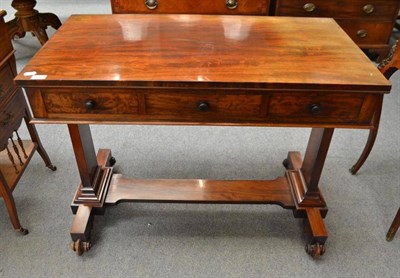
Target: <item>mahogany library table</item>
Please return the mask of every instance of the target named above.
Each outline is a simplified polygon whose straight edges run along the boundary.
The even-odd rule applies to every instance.
[[[128,201],[165,202],[276,204],[293,211],[295,217],[304,219],[310,236],[306,246],[307,253],[314,257],[323,255],[328,233],[323,221],[328,209],[318,185],[332,136],[335,128],[370,128],[377,106],[382,105],[383,95],[390,92],[390,84],[333,19],[315,18],[202,15],[126,15],[72,15],[33,58],[16,78],[17,84],[25,88],[34,116],[32,122],[47,124],[67,124],[74,150],[81,180],[72,204],[74,216],[71,232],[73,250],[79,255],[91,248],[90,236],[94,215],[104,213],[106,206]],[[89,124],[218,125],[245,126],[312,127],[311,135],[303,159],[299,152],[289,152],[283,164],[286,168],[284,175],[274,180],[133,179],[112,172],[114,160],[109,149],[100,149],[96,156]]]

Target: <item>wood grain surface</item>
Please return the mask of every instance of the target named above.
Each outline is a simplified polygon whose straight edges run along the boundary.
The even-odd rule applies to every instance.
[[[66,85],[84,86],[88,85],[99,86],[177,87],[222,88],[226,87],[263,89],[310,89],[366,91],[382,93],[390,90],[389,83],[333,19],[319,18],[192,15],[77,15],[71,16],[51,39],[35,56],[16,79],[18,85],[31,86],[45,86]],[[23,74],[32,71],[46,78],[37,80]]]

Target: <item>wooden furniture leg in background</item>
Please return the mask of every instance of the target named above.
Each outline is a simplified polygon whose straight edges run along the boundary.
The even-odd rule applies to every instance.
[[[400,226],[400,207],[387,233],[386,238],[387,241],[391,241],[394,237],[396,233]]]
[[[25,170],[39,144],[41,145],[39,137],[36,138],[37,142],[28,140],[21,140],[17,131],[15,131],[16,137],[11,136],[8,141],[8,145],[4,147],[4,150],[0,152],[0,195],[4,200],[5,205],[8,211],[11,222],[14,229],[16,231],[23,235],[28,234],[28,230],[22,227],[19,220],[16,207],[12,193]],[[53,166],[45,150],[41,147],[42,157],[45,162],[47,167],[54,171],[57,169]]]
[[[25,235],[29,233],[29,231],[21,226],[18,216],[14,200],[12,193],[12,189],[9,186],[6,180],[1,171],[0,172],[0,196],[2,196],[9,214],[10,219],[13,227],[15,231],[19,232],[20,234]]]
[[[50,13],[40,13],[36,10],[34,8],[36,4],[36,0],[13,0],[11,6],[18,11],[15,14],[15,18],[10,21],[6,23],[8,30],[10,38],[14,38],[16,36],[20,38],[24,37],[26,32],[32,32],[37,38],[42,45],[49,39],[46,32],[47,26],[50,26],[57,30],[61,25],[59,18],[54,14]]]
[[[377,107],[374,113],[374,115],[372,121],[372,126],[369,131],[369,135],[365,146],[362,153],[359,158],[356,162],[349,170],[352,175],[355,175],[366,161],[374,145],[376,138],[378,134],[379,127],[381,115],[383,102],[383,95],[380,99],[379,103],[377,103]]]
[[[53,165],[49,157],[42,144],[38,134],[35,126],[34,125],[29,123],[30,117],[29,118],[28,116],[24,118],[27,126],[28,131],[30,135],[32,142],[36,143],[37,147],[37,151],[42,158],[46,166],[47,167],[53,171],[57,171],[57,166]],[[27,115],[30,111],[26,111]]]
[[[372,127],[370,130],[369,136],[367,142],[361,155],[357,161],[350,169],[351,174],[355,175],[359,170],[362,166],[368,157],[373,147],[376,137],[377,137],[380,120],[382,110],[383,100],[383,95],[380,102],[377,106],[372,122]],[[399,39],[393,46],[389,53],[388,57],[381,62],[378,67],[385,77],[388,79],[400,68]]]

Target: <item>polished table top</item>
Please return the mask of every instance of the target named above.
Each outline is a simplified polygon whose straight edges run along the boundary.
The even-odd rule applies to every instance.
[[[19,85],[28,86],[83,85],[153,87],[198,87],[217,88],[232,87],[233,82],[235,88],[300,89],[347,90],[352,91],[389,92],[390,84],[333,19],[318,18],[190,15],[72,15],[26,66],[16,80]],[[35,71],[35,79],[28,74]]]

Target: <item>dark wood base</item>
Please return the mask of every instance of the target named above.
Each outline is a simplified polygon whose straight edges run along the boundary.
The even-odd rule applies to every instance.
[[[59,18],[55,14],[49,13],[40,13],[36,10],[34,8],[36,4],[36,0],[13,0],[12,7],[18,11],[15,14],[15,18],[10,21],[6,23],[8,30],[10,38],[18,37],[19,38],[23,38],[27,32],[31,32],[39,41],[43,45],[49,39],[46,32],[47,26],[50,26],[57,30],[61,25]]]
[[[78,256],[91,248],[91,231],[95,214],[103,214],[106,206],[116,205],[121,202],[157,202],[180,203],[218,203],[241,204],[276,204],[286,209],[291,209],[296,217],[303,218],[309,235],[305,250],[313,257],[318,257],[324,253],[327,233],[322,217],[326,215],[327,209],[321,193],[318,191],[317,197],[312,202],[306,201],[303,205],[298,199],[297,192],[302,192],[305,185],[302,181],[293,182],[290,178],[292,174],[302,176],[301,170],[297,165],[302,163],[299,152],[290,152],[288,156],[289,166],[286,175],[270,181],[260,180],[214,180],[192,179],[133,179],[125,177],[121,174],[113,174],[111,179],[106,178],[109,174],[105,171],[101,180],[108,180],[110,185],[104,184],[106,198],[100,207],[99,202],[91,203],[91,201],[82,203],[78,198],[82,189],[82,184],[79,185],[76,196],[72,205],[72,209],[75,214],[71,230],[71,237],[73,241],[71,246]],[[97,155],[97,163],[104,169],[109,169],[109,162],[112,157],[110,150],[100,149]],[[316,202],[317,207],[312,203]]]

